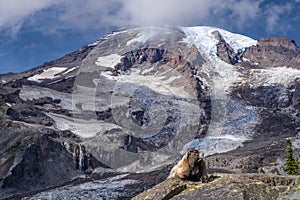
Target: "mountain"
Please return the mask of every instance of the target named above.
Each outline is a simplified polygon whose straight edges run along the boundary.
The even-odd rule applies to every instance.
[[[209,172],[244,173],[256,173],[262,169],[267,173],[275,173],[286,174],[283,170],[286,138],[291,138],[295,152],[299,151],[300,67],[300,50],[293,40],[281,38],[264,38],[257,40],[217,28],[203,27],[136,28],[115,32],[59,59],[21,73],[12,73],[0,75],[0,104],[1,108],[0,129],[0,198],[23,198],[28,199],[52,197],[56,199],[91,198],[128,199],[164,180],[168,175],[170,168],[187,149],[193,148],[203,151],[207,159]]]

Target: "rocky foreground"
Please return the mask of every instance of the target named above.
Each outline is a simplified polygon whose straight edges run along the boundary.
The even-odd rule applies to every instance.
[[[135,200],[158,200],[179,199],[177,200],[190,199],[221,200],[260,199],[300,199],[300,176],[283,176],[260,174],[211,174],[208,183],[184,181],[177,179],[169,179],[142,193],[133,198]]]

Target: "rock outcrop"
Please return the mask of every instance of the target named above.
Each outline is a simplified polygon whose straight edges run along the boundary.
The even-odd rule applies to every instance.
[[[142,199],[147,200],[158,200],[179,199],[177,200],[186,199],[196,199],[219,200],[219,199],[226,200],[230,200],[234,199],[238,200],[249,199],[300,199],[300,178],[291,176],[287,177],[277,176],[272,175],[252,174],[214,174],[209,177],[209,183],[192,182],[170,179],[167,180],[144,192],[133,198],[134,200],[138,200]]]
[[[232,47],[225,41],[223,37],[220,33],[219,31],[217,31],[212,32],[212,33],[219,42],[217,44],[217,56],[224,61],[230,64],[236,64],[238,61],[238,53],[239,52],[235,53]]]
[[[243,58],[255,65],[266,68],[269,67],[280,67],[284,66],[294,68],[300,69],[300,50],[293,40],[282,38],[263,38],[258,41],[257,46],[253,46],[246,48],[244,53],[242,54],[242,58]]]
[[[248,47],[244,49],[240,49],[236,52],[234,52],[233,48],[227,43],[219,32],[215,31],[213,33],[215,37],[219,42],[217,44],[217,55],[225,62],[234,65],[239,65],[243,67],[258,68],[265,68],[280,67],[287,66],[285,67],[300,69],[300,50],[294,41],[289,39],[272,37],[268,38],[262,38],[258,40],[257,45]]]
[[[258,41],[258,45],[261,46],[265,46],[265,47],[269,46],[276,47],[280,47],[295,51],[299,51],[299,47],[296,44],[294,40],[289,39],[285,38],[280,38],[272,37],[270,38],[263,38],[259,40]]]

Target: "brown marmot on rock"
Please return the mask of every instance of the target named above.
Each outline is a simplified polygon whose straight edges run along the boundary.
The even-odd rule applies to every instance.
[[[189,150],[184,156],[172,169],[168,178],[178,178],[186,180],[198,181],[201,180],[202,182],[206,182],[207,173],[206,170],[206,165],[203,152],[199,152],[198,150]]]

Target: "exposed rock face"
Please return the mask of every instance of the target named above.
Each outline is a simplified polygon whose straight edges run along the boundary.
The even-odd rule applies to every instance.
[[[258,45],[261,46],[267,46],[278,47],[282,47],[291,50],[295,51],[299,51],[299,47],[296,45],[295,41],[285,38],[278,38],[275,37],[271,38],[263,38],[258,41]]]
[[[216,37],[216,38],[219,42],[217,44],[217,56],[221,58],[224,61],[230,64],[234,64],[237,63],[238,59],[237,58],[238,54],[234,52],[233,48],[227,43],[226,42],[222,36],[219,31],[215,31],[211,33]]]
[[[227,200],[236,199],[275,199],[298,199],[300,196],[300,192],[299,188],[300,182],[299,177],[287,177],[251,174],[236,175],[234,174],[229,175],[223,174],[211,175],[211,182],[207,183],[191,182],[187,182],[169,179],[137,196],[132,199],[147,199],[151,200],[170,199],[221,199]]]
[[[300,69],[300,50],[294,41],[289,39],[283,38],[274,38],[276,37],[268,38],[263,38],[258,41],[256,46],[252,46],[245,48],[245,50],[240,49],[240,51],[236,52],[231,47],[222,37],[218,31],[216,31],[213,33],[218,41],[217,48],[217,55],[224,61],[230,64],[236,64],[241,65],[245,67],[258,68],[281,67],[285,66]]]
[[[1,134],[2,132],[1,138],[8,137],[2,134],[10,134],[14,138],[8,138],[5,142],[1,144],[1,170],[0,179],[2,183],[2,188],[7,189],[7,194],[17,192],[26,192],[51,186],[55,186],[71,180],[71,179],[83,174],[89,170],[99,167],[108,168],[106,166],[97,160],[90,154],[86,151],[84,146],[78,144],[81,140],[69,131],[55,131],[51,129],[45,129],[37,127],[33,127],[20,123],[15,123],[13,122],[4,127],[2,123]],[[2,195],[6,194],[5,189]]]
[[[300,50],[298,46],[296,46],[295,42],[291,40],[282,38],[264,38],[258,41],[258,45],[247,48],[243,54],[242,57],[247,59],[251,61],[251,63],[257,64],[262,67],[278,67],[285,66],[300,69]]]

